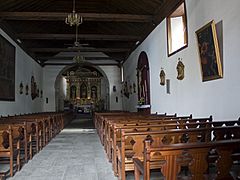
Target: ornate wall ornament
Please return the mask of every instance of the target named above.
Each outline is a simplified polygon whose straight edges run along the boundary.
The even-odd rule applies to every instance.
[[[29,93],[29,88],[28,83],[25,87],[25,94],[28,95]]]
[[[133,83],[133,93],[136,93],[136,85],[137,84]]]
[[[123,90],[124,94],[128,99],[129,97],[129,92],[128,85],[127,81],[125,81]]]
[[[177,70],[178,75],[177,76],[178,81],[179,80],[183,80],[184,78],[184,67],[185,67],[181,60],[180,61],[180,57],[176,68]]]
[[[37,96],[37,84],[36,84],[34,76],[32,76],[31,79],[31,95],[33,101]]]
[[[160,76],[159,74],[160,78],[160,85],[164,86],[165,84],[165,73],[163,69],[160,71]]]
[[[24,88],[22,81],[19,86],[19,93],[22,94],[23,94],[23,86]]]

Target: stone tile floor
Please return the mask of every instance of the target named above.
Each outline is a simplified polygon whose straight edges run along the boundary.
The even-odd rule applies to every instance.
[[[112,169],[111,163],[108,162],[107,158],[98,136],[96,132],[93,128],[91,120],[79,118],[77,118],[66,128],[59,134],[45,147],[37,154],[26,164],[22,167],[21,171],[16,173],[13,178],[8,178],[8,180],[114,180],[118,179],[114,176]],[[80,126],[84,123],[84,129]]]
[[[22,167],[21,171],[16,173],[13,178],[9,178],[6,180],[117,180],[113,173],[111,163],[108,162],[105,152],[94,127],[91,118],[87,116],[79,116],[74,120],[59,134],[45,147],[37,154],[26,164]],[[155,180],[164,179],[158,172],[152,175],[151,180]],[[126,180],[134,180],[133,173],[128,173]],[[238,165],[236,169],[239,169],[239,163]],[[235,178],[237,174],[233,174]],[[0,169],[5,168],[0,166]]]

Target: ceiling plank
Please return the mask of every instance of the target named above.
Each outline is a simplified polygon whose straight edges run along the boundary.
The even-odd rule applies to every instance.
[[[74,65],[77,63],[43,63],[42,66],[52,65],[56,66],[57,65]],[[91,63],[92,65],[105,66],[119,66],[119,64],[113,63]]]
[[[83,40],[109,40],[109,41],[113,40],[128,41],[135,41],[140,39],[140,36],[130,35],[117,35],[99,34],[78,34],[78,38],[82,39]],[[32,33],[21,33],[16,36],[20,39],[37,39],[60,40],[64,40],[73,39],[77,36],[74,34],[50,34]]]
[[[49,56],[47,57],[38,57],[38,59],[42,61],[46,61],[61,60],[72,60],[73,58],[74,57],[65,56],[59,57],[61,56],[56,57],[58,56],[54,57]],[[111,57],[93,57],[85,56],[83,57],[87,60],[116,60],[120,61],[124,59],[119,59],[118,57],[118,59]]]
[[[30,51],[35,52],[74,52],[78,51],[85,52],[128,52],[129,50],[129,48],[85,48],[79,47],[81,48],[75,47],[71,47],[73,48],[29,48]]]
[[[183,2],[183,0],[165,0],[165,1],[162,6],[160,6],[158,10],[154,16],[153,21],[157,25],[162,22],[163,19],[169,15],[169,13]]]
[[[120,22],[137,22],[141,23],[152,22],[153,16],[149,15],[145,15],[127,14],[123,14],[93,13],[78,13],[83,17],[84,21],[101,21]],[[0,15],[1,19],[12,20],[37,20],[44,21],[42,20],[49,21],[54,21],[63,20],[67,17],[68,13],[54,12],[0,12]]]

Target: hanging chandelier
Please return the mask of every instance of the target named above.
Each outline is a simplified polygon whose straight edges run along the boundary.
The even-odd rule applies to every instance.
[[[81,14],[76,13],[75,10],[75,0],[73,0],[73,9],[72,13],[68,14],[65,20],[65,23],[71,26],[75,26],[73,25],[80,26],[78,25],[82,24],[83,20],[82,16],[79,15]]]

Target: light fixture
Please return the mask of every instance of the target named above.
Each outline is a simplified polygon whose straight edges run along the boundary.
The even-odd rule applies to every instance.
[[[81,15],[80,17],[80,14],[76,13],[75,10],[75,0],[73,0],[73,9],[72,13],[68,14],[65,20],[65,23],[71,26],[75,26],[73,25],[80,26],[78,25],[82,24],[83,19]]]
[[[82,56],[81,57],[80,52],[79,50],[77,55],[73,57],[73,61],[77,64],[80,64],[85,62],[85,60],[84,56]]]
[[[80,43],[78,41],[78,26],[76,26],[76,33],[74,45],[77,49],[78,48],[77,56],[76,54],[73,58],[73,60],[76,64],[80,64],[85,62],[85,60],[84,56],[80,55],[80,48],[79,50],[80,46]]]

